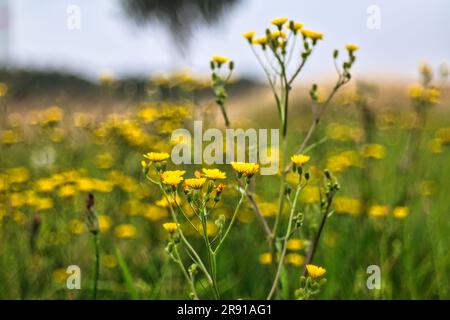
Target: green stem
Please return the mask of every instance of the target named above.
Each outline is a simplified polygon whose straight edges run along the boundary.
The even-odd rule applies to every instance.
[[[297,187],[291,209],[290,214],[288,225],[286,232],[285,239],[284,237],[282,252],[279,260],[277,269],[276,273],[271,289],[267,298],[267,300],[273,299],[272,298],[278,286],[278,283],[281,272],[283,266],[284,258],[286,254],[287,248],[287,244],[292,227],[293,219],[295,212],[298,197],[300,193],[301,189],[300,183]]]
[[[95,254],[95,268],[94,275],[93,294],[93,299],[96,300],[97,298],[98,284],[100,265],[100,247],[98,233],[94,233],[94,237],[93,238],[94,242]]]
[[[213,255],[217,255],[217,254],[223,243],[227,237],[233,225],[244,199],[247,192],[248,185],[249,185],[248,181],[247,181],[245,186],[244,191],[241,192],[241,196],[237,205],[235,209],[231,220],[228,226],[226,231],[221,239],[219,243],[213,252]]]
[[[171,240],[173,244],[174,250],[176,257],[174,260],[180,268],[182,272],[189,284],[191,288],[195,300],[199,300],[198,294],[197,293],[195,287],[194,281],[192,277],[190,277],[183,264],[181,260],[181,257],[177,248],[176,244]]]

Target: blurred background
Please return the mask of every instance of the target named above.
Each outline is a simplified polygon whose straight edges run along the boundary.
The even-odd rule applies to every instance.
[[[320,222],[320,194],[323,170],[327,167],[342,185],[315,261],[327,268],[328,283],[318,297],[338,299],[446,299],[450,298],[449,205],[447,192],[450,179],[450,134],[448,69],[441,65],[450,60],[450,2],[446,0],[321,0],[95,0],[0,0],[0,299],[89,299],[92,276],[92,243],[83,219],[87,193],[94,193],[100,220],[102,263],[98,296],[103,299],[130,298],[159,299],[188,297],[184,279],[164,251],[167,235],[160,224],[169,221],[168,206],[157,189],[145,181],[139,164],[145,151],[171,151],[170,133],[180,127],[191,128],[193,119],[204,120],[204,127],[223,127],[223,120],[214,99],[210,75],[210,57],[223,54],[235,62],[234,74],[227,88],[229,95],[226,105],[233,127],[274,128],[278,126],[273,96],[262,71],[241,33],[253,31],[262,36],[273,18],[286,16],[325,34],[297,80],[291,96],[288,152],[294,154],[311,124],[311,101],[308,93],[313,83],[319,84],[318,96],[325,97],[337,78],[332,56],[335,48],[341,49],[340,60],[346,56],[345,43],[359,44],[351,82],[337,94],[311,141],[315,148],[309,152],[312,187],[302,191],[301,206],[306,222],[290,245],[282,298],[293,298],[309,246]],[[270,284],[270,256],[261,226],[248,202],[238,217],[239,224],[232,232],[219,261],[220,288],[225,298],[265,298]],[[252,189],[268,223],[272,226],[277,208],[278,177],[257,177]],[[83,271],[83,291],[66,290],[66,266],[77,263]],[[366,266],[379,265],[383,271],[381,291],[366,288]],[[216,212],[228,217],[238,197],[228,178],[225,199]],[[203,242],[192,231],[188,236],[199,249]],[[198,289],[204,298],[209,295],[202,282]],[[199,167],[187,166],[188,177]],[[407,88],[414,83],[421,83],[422,87]],[[211,233],[218,232],[212,220]],[[291,175],[287,182],[297,183]]]

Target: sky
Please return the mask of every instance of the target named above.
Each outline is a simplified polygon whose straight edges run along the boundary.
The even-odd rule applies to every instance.
[[[171,37],[163,26],[153,23],[146,27],[138,27],[123,14],[117,0],[16,0],[10,1],[10,61],[15,66],[45,69],[62,69],[89,77],[96,77],[104,70],[110,70],[118,76],[133,75],[146,75],[155,72],[163,72],[186,67],[195,72],[208,73],[210,56],[217,54],[228,56],[235,61],[238,74],[262,78],[263,74],[241,34],[252,29],[261,35],[273,17],[286,16],[303,23],[307,28],[323,32],[326,38],[320,44],[304,71],[313,77],[333,74],[332,52],[334,48],[342,48],[347,43],[357,43],[360,47],[355,72],[364,75],[381,76],[386,75],[415,77],[418,61],[428,61],[436,66],[445,61],[450,64],[450,0],[340,0],[242,0],[240,4],[229,10],[216,25],[201,28],[195,31],[190,49],[185,56],[181,56]],[[77,5],[80,9],[80,30],[70,30],[67,26],[68,15],[66,11],[69,5]],[[379,22],[379,29],[373,27],[373,20]],[[376,20],[377,12],[380,19]]]

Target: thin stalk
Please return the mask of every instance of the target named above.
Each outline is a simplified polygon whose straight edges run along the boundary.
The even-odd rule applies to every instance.
[[[188,282],[191,288],[195,300],[199,300],[199,298],[195,288],[194,279],[191,277],[189,275],[184,266],[182,262],[181,257],[178,250],[176,245],[174,244],[173,243],[174,251],[176,256],[174,260],[180,268],[181,269],[183,274]]]
[[[278,283],[281,272],[281,270],[283,266],[284,258],[286,254],[287,248],[287,244],[292,227],[293,219],[295,212],[298,197],[300,193],[301,189],[300,183],[297,187],[293,202],[292,203],[289,219],[288,225],[283,243],[283,247],[281,255],[279,261],[275,277],[269,294],[267,298],[267,300],[273,299],[272,298],[278,286]]]
[[[100,266],[100,247],[98,233],[94,233],[93,236],[94,245],[95,251],[94,273],[93,294],[93,299],[95,300],[97,299],[98,285],[99,274]]]
[[[217,255],[217,254],[222,246],[230,231],[234,223],[240,208],[246,195],[248,186],[248,182],[247,181],[244,190],[241,194],[241,196],[235,209],[231,220],[224,235],[221,239],[219,243],[213,252],[213,255]]]

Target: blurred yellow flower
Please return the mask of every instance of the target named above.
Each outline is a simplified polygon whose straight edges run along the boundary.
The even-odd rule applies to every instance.
[[[219,66],[228,62],[230,60],[226,57],[222,56],[214,55],[211,60],[219,65]]]
[[[355,216],[361,215],[363,207],[361,201],[357,199],[345,197],[336,197],[333,202],[333,207],[336,213],[342,213],[349,214]]]
[[[77,191],[74,185],[68,184],[67,185],[61,186],[58,191],[58,196],[62,198],[66,198],[71,197],[75,195]]]
[[[389,207],[384,205],[374,205],[369,208],[368,215],[371,217],[384,217],[388,215],[389,213]]]
[[[118,238],[132,238],[136,236],[137,232],[137,230],[135,226],[131,224],[120,224],[122,225],[118,225],[115,229],[115,236]]]
[[[386,150],[384,146],[379,144],[367,144],[363,146],[362,151],[363,156],[367,158],[379,159],[383,159],[384,158],[386,154]]]
[[[202,169],[203,173],[203,176],[209,179],[214,180],[222,179],[226,179],[226,173],[221,171],[218,169],[208,169],[204,168]]]
[[[8,89],[8,87],[5,83],[1,82],[0,83],[0,97],[4,97],[7,93]]]
[[[260,264],[265,265],[271,264],[272,262],[272,254],[268,252],[267,253],[263,253],[259,256],[259,260]]]
[[[318,203],[320,200],[320,191],[319,187],[315,186],[305,186],[301,191],[300,195],[300,199],[302,202],[309,203]]]
[[[243,33],[242,37],[243,36],[246,39],[251,43],[252,43],[252,40],[255,34],[255,32],[253,31],[248,31],[250,32]]]
[[[393,211],[393,216],[398,219],[403,219],[407,217],[409,213],[409,211],[408,207],[395,207]]]
[[[285,263],[293,265],[298,267],[304,264],[305,260],[304,256],[294,253],[290,253],[285,256]]]
[[[308,273],[311,277],[315,279],[320,277],[324,275],[326,273],[326,269],[325,269],[322,267],[310,264],[306,265],[306,266]]]
[[[172,234],[178,229],[178,225],[175,223],[173,222],[169,222],[171,223],[165,223],[164,222],[163,227],[168,233]]]
[[[260,45],[265,46],[267,43],[267,38],[268,37],[264,36],[253,40],[252,43],[256,45]]]
[[[294,251],[301,250],[306,247],[303,240],[297,238],[293,238],[293,239],[288,240],[287,245],[287,249],[290,250]]]
[[[111,219],[110,217],[106,215],[100,214],[98,217],[99,229],[101,233],[105,233],[106,232],[110,229],[111,225]]]
[[[60,268],[53,271],[52,276],[55,282],[60,283],[64,283],[68,277],[69,276],[64,268]]]
[[[101,153],[96,156],[96,164],[97,168],[102,169],[107,169],[111,168],[114,159],[113,158],[112,154],[108,152],[103,152],[105,153]]]
[[[359,50],[359,46],[355,44],[346,44],[345,47],[348,52],[353,53],[355,51]]]

